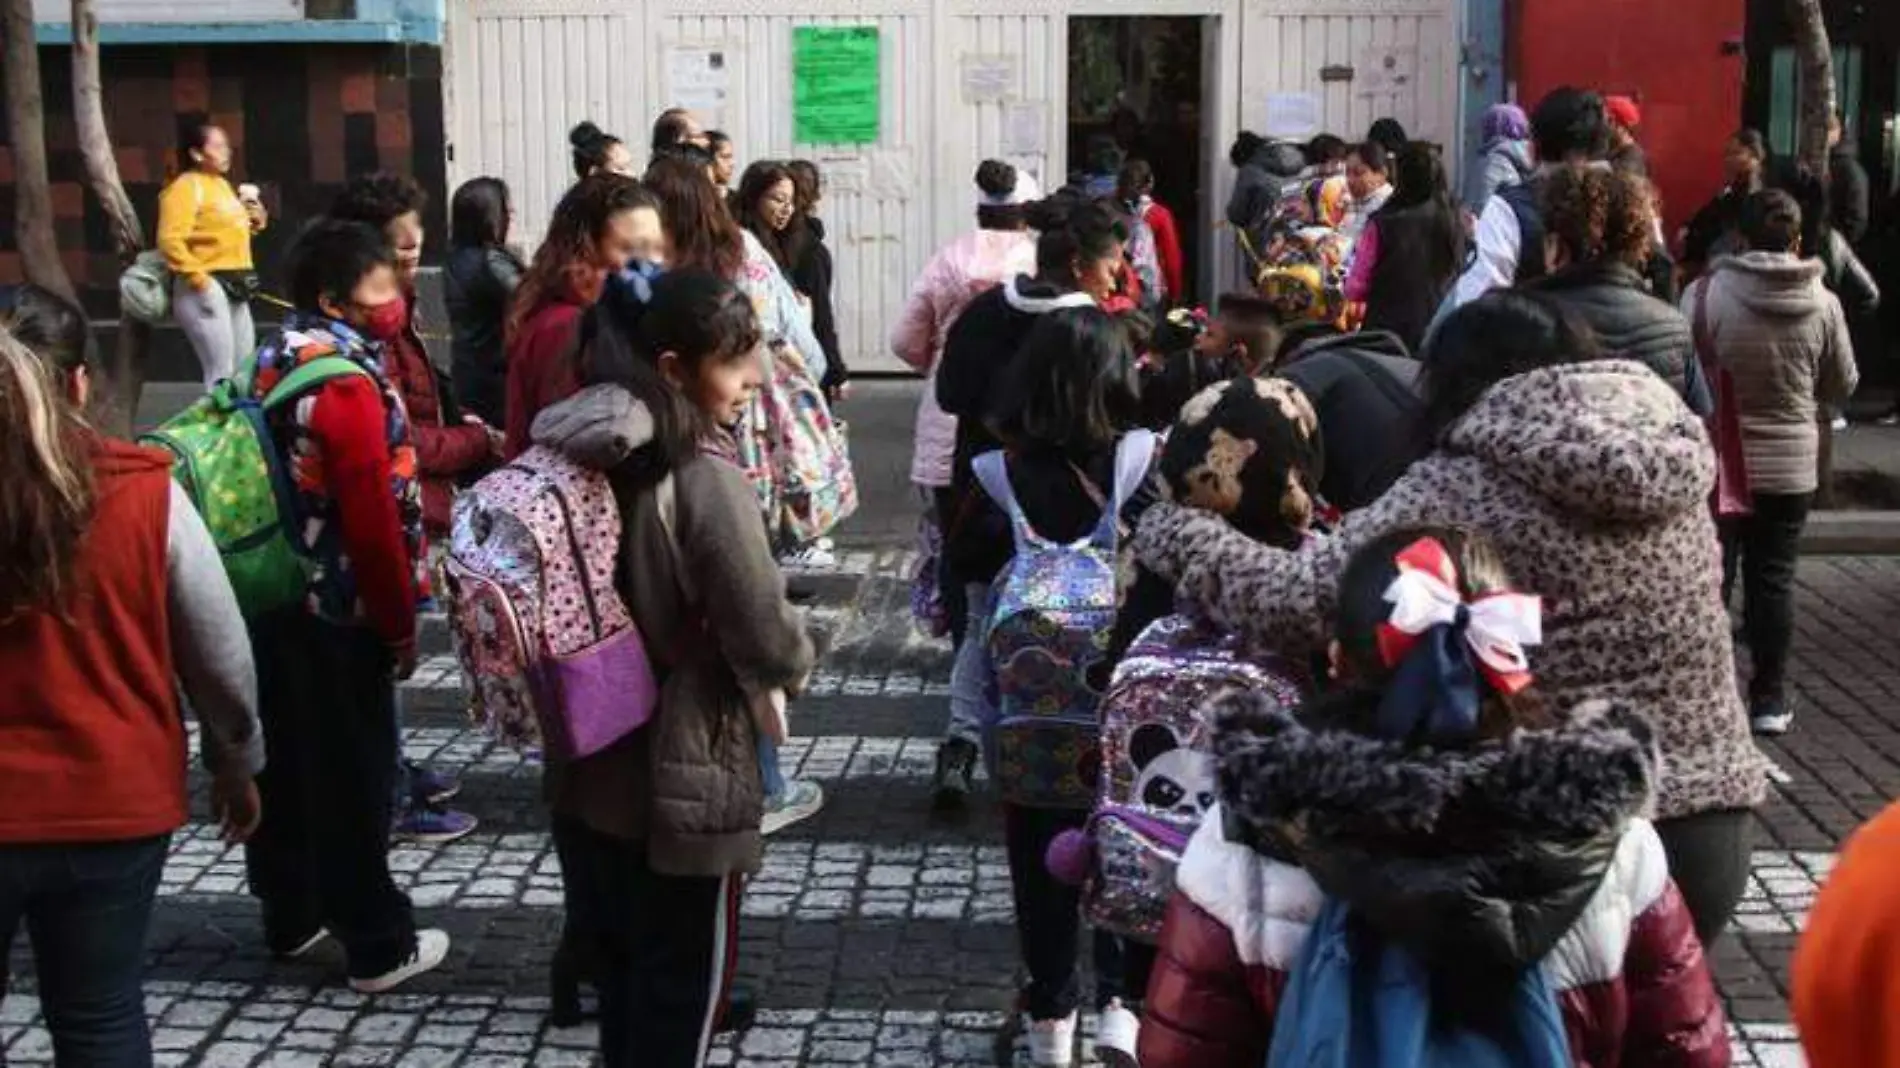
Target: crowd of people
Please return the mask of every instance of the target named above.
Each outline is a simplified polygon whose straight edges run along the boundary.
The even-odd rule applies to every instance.
[[[1730,1038],[1706,957],[1742,896],[1768,768],[1751,735],[1788,731],[1796,546],[1817,486],[1818,430],[1856,386],[1852,232],[1816,176],[1773,166],[1749,131],[1730,146],[1728,187],[1668,252],[1629,100],[1559,88],[1528,114],[1507,104],[1486,117],[1487,160],[1459,202],[1437,149],[1383,119],[1357,144],[1239,138],[1228,219],[1253,266],[1254,290],[1189,308],[1177,225],[1144,162],[1103,144],[1060,190],[996,159],[976,170],[971,229],[928,260],[889,343],[925,379],[912,470],[925,515],[915,612],[956,649],[933,802],[951,816],[981,787],[998,794],[1026,982],[1007,1030],[1035,1068],[1071,1066],[1086,1004],[1104,1064],[1187,1068],[1311,1062],[1350,1038],[1398,1063],[1727,1065]],[[450,199],[448,374],[428,359],[416,310],[426,193],[405,177],[363,175],[297,236],[284,273],[285,318],[252,346],[250,236],[269,222],[214,126],[191,127],[160,219],[175,314],[202,360],[208,395],[136,446],[86,423],[94,345],[79,309],[31,285],[0,299],[0,671],[15,699],[0,713],[0,942],[27,924],[60,1064],[150,1064],[140,980],[143,942],[169,837],[187,818],[182,697],[199,719],[215,814],[245,856],[270,953],[300,960],[337,944],[352,988],[379,995],[445,963],[450,936],[418,925],[385,856],[392,840],[450,841],[473,830],[452,778],[402,759],[396,685],[416,671],[418,612],[444,606],[485,725],[540,757],[567,905],[554,989],[592,985],[607,1065],[700,1066],[715,1032],[746,1027],[752,999],[732,985],[739,897],[768,836],[823,806],[818,783],[786,779],[777,754],[815,660],[785,567],[823,562],[856,493],[831,406],[847,398],[818,168],[801,161],[736,162],[734,143],[677,109],[657,119],[644,169],[625,142],[585,122],[569,136],[575,174],[532,257],[511,250],[508,185],[480,177]],[[1817,908],[1813,941],[1866,954],[1879,860]],[[1845,1000],[1814,951],[1797,962],[1796,1013],[1843,1043]],[[1729,605],[1738,578],[1749,683],[1739,692]],[[1865,1046],[1825,1063],[1875,1064]]]

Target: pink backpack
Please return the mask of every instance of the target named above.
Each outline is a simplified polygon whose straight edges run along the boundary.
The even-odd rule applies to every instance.
[[[602,750],[645,724],[656,711],[659,690],[645,644],[613,582],[621,533],[619,510],[605,474],[579,466],[557,451],[540,445],[482,479],[456,501],[443,577],[450,624],[458,656],[473,688],[471,715],[499,741],[526,750],[543,748],[561,759],[576,759]]]

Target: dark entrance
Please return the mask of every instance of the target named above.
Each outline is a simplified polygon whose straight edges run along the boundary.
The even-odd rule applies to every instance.
[[[1213,32],[1210,21],[1192,17],[1079,16],[1069,19],[1067,148],[1071,180],[1087,182],[1098,167],[1090,150],[1112,141],[1124,157],[1146,160],[1156,176],[1155,199],[1173,211],[1180,232],[1186,269],[1186,292],[1174,299],[1191,300],[1201,292],[1197,269],[1203,236],[1204,81],[1204,32]]]

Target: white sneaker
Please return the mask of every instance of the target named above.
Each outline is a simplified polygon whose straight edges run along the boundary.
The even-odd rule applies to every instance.
[[[1096,1052],[1098,1058],[1106,1068],[1139,1068],[1136,1052],[1140,1023],[1139,1017],[1118,999],[1112,999],[1101,1011],[1097,1025]]]
[[[1836,415],[1831,422],[1831,427],[1834,432],[1844,432],[1848,430],[1850,426],[1849,420],[1843,415]]]
[[[761,825],[761,835],[769,836],[815,815],[824,807],[825,799],[823,788],[813,780],[787,779],[783,793],[767,797]]]
[[[1078,1018],[1074,1012],[1063,1018],[1043,1021],[1027,1020],[1026,1035],[1030,1064],[1035,1068],[1070,1068],[1074,1063],[1075,1041]]]
[[[349,984],[356,992],[364,994],[378,994],[390,991],[411,979],[437,968],[444,962],[450,947],[450,936],[444,931],[435,928],[416,931],[416,947],[413,955],[405,962],[394,969],[380,976],[350,979]]]

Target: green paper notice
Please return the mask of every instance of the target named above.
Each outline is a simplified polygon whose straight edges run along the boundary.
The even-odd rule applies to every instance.
[[[878,141],[880,114],[880,39],[876,26],[839,27],[800,26],[794,28],[794,112],[795,142],[802,144],[864,144]]]

